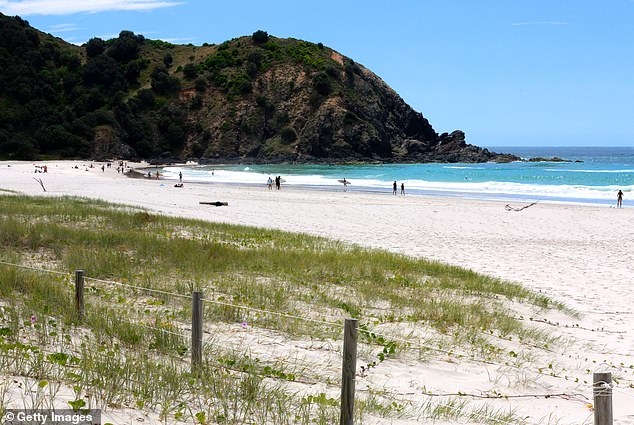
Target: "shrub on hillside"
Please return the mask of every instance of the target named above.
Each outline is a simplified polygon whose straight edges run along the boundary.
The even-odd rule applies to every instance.
[[[172,57],[171,53],[167,52],[163,57],[163,62],[166,68],[168,68],[172,65],[173,61],[173,57]]]
[[[198,73],[197,66],[192,63],[187,63],[183,68],[183,72],[184,78],[188,80],[192,80],[197,77]]]
[[[137,58],[140,51],[141,46],[144,42],[145,38],[141,35],[136,35],[130,31],[121,31],[118,38],[114,39],[106,53],[116,60],[121,63],[126,63]]]
[[[331,89],[331,83],[329,78],[327,74],[323,72],[320,72],[314,77],[313,82],[314,87],[317,92],[321,95],[326,96],[330,93]]]
[[[86,48],[85,46],[87,56],[90,58],[97,56],[105,51],[106,45],[104,40],[100,38],[91,38],[86,44]]]
[[[169,75],[166,69],[161,67],[156,67],[151,74],[151,85],[152,89],[157,93],[162,94],[166,94],[180,89],[180,80],[177,78]]]
[[[258,44],[262,44],[266,43],[269,39],[269,36],[267,32],[262,30],[257,30],[259,31],[254,32],[252,36],[254,43]]]
[[[195,90],[198,92],[203,92],[207,87],[207,81],[203,78],[197,78],[195,81]]]
[[[293,142],[297,139],[297,135],[295,131],[292,127],[284,127],[280,132],[281,142],[284,144],[289,144]]]

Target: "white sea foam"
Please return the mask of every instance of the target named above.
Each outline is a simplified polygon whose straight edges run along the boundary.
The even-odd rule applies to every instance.
[[[634,186],[593,186],[571,185],[544,185],[489,181],[485,182],[435,182],[416,180],[404,181],[406,188],[424,191],[439,192],[456,192],[470,194],[475,196],[482,195],[506,195],[519,196],[536,199],[543,198],[580,199],[589,201],[598,200],[609,200],[614,199],[619,188],[625,192],[634,192]]]
[[[583,173],[634,173],[634,169],[612,170],[593,170],[571,169],[544,169],[544,171],[553,172],[560,172]]]

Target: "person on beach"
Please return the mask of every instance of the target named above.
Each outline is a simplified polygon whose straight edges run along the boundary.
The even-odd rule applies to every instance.
[[[279,190],[281,189],[281,176],[276,176],[275,183],[276,185],[276,189]]]
[[[272,176],[269,176],[267,182],[267,184],[268,190],[272,190],[272,187],[273,181],[271,177]]]
[[[105,172],[105,167],[102,163],[102,168],[101,166],[102,172]]]
[[[397,195],[397,183],[395,180],[393,183],[393,195]]]
[[[344,178],[342,182],[344,187],[344,192],[348,191],[347,190],[348,181],[347,181],[345,177]]]
[[[620,189],[617,194],[617,208],[622,208],[622,203],[623,193]]]
[[[159,172],[157,169],[156,174],[156,179],[159,179]]]
[[[148,179],[151,179],[151,173],[152,172],[148,171]]]
[[[179,172],[179,183],[182,183],[182,172]]]
[[[405,190],[404,183],[401,183],[401,190],[400,194],[403,196],[405,196]]]

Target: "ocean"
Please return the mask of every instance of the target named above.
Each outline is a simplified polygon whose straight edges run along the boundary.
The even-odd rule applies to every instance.
[[[178,173],[182,172],[184,181],[248,184],[265,186],[269,175],[273,178],[278,175],[285,179],[284,186],[299,186],[316,190],[342,190],[343,186],[338,180],[345,179],[351,183],[349,190],[391,194],[393,181],[397,181],[398,186],[404,183],[407,195],[429,195],[485,199],[615,205],[617,191],[622,190],[624,194],[624,206],[634,205],[634,165],[634,147],[503,147],[495,146],[487,149],[497,152],[514,154],[523,158],[543,157],[547,158],[558,157],[574,162],[527,162],[468,164],[464,163],[442,164],[303,165],[256,165],[250,164],[219,166],[201,166],[193,165],[164,167],[162,172],[166,178],[178,179]]]

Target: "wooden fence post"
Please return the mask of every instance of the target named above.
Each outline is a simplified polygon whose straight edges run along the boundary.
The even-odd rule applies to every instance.
[[[192,333],[191,350],[192,354],[191,363],[191,369],[192,373],[199,369],[202,363],[202,340],[203,334],[202,330],[203,318],[203,298],[202,291],[194,291],[192,294]]]
[[[354,421],[354,405],[356,368],[358,323],[358,319],[345,319],[344,336],[342,374],[341,397],[340,425],[353,425]]]
[[[611,372],[605,373],[593,373],[593,380],[594,412],[594,425],[613,425],[612,394],[612,381]]]
[[[78,317],[79,321],[83,320],[84,314],[84,270],[75,270],[75,304]]]

